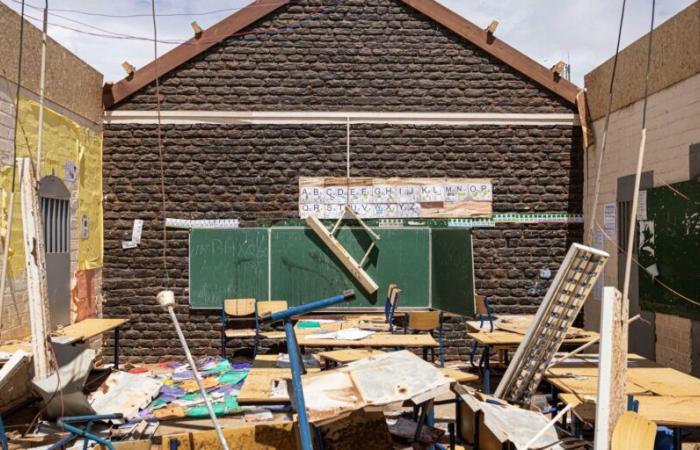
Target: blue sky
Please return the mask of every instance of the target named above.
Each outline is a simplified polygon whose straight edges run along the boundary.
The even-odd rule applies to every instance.
[[[437,0],[484,28],[494,19],[500,22],[496,35],[542,64],[549,67],[561,60],[570,62],[572,69],[572,81],[582,86],[585,74],[610,57],[614,51],[622,0]],[[149,0],[86,1],[82,0],[49,0],[50,19],[49,34],[58,41],[104,74],[106,81],[116,81],[125,76],[120,64],[126,60],[138,68],[153,58],[153,44],[145,40],[111,39],[83,33],[107,34],[106,32],[132,36],[152,37],[151,9]],[[195,19],[204,29],[251,2],[249,0],[157,0],[159,40],[181,41],[192,36],[190,24]],[[628,0],[623,35],[623,45],[630,43],[648,31],[651,9],[651,0]],[[657,0],[656,23],[661,23],[690,4],[695,0]],[[42,0],[27,0],[26,14],[37,19],[41,17]],[[18,12],[21,0],[0,0]],[[93,14],[120,15],[143,15],[140,17],[108,17]],[[167,50],[174,45],[159,44],[159,53]],[[40,25],[39,20],[31,19],[35,24]]]

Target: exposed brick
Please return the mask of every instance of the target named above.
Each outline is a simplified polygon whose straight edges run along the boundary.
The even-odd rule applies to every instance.
[[[233,37],[192,59],[161,79],[162,109],[241,110],[326,110],[504,112],[571,112],[568,104],[531,80],[457,35],[397,0],[301,0],[284,7],[243,31],[247,35]],[[115,109],[155,109],[155,87],[152,83],[148,88],[121,102]],[[306,19],[325,5],[332,5],[311,20]],[[260,30],[281,30],[268,34]]]

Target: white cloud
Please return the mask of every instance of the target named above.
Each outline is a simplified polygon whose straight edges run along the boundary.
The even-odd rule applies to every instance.
[[[617,36],[619,16],[622,1],[594,0],[438,0],[483,28],[494,19],[500,22],[496,35],[548,68],[560,60],[569,61],[572,67],[572,80],[580,86],[585,74],[613,55]],[[105,33],[89,27],[96,27],[116,33],[145,37],[152,36],[151,8],[149,0],[129,0],[90,2],[82,0],[51,0],[49,9],[56,12],[50,18],[49,34],[58,41],[104,74],[106,80],[114,81],[122,78],[124,73],[120,66],[123,61],[127,61],[139,68],[153,59],[153,46],[149,41],[112,39],[82,34],[64,27],[76,28],[84,32]],[[180,16],[162,16],[158,18],[159,39],[182,41],[192,36],[190,24],[195,19],[204,28],[212,25],[246,4],[250,0],[157,0],[157,14],[185,13]],[[623,47],[648,32],[649,27],[651,0],[628,0],[623,35]],[[656,24],[660,23],[692,3],[695,0],[657,0]],[[75,10],[101,14],[118,15],[142,14],[146,17],[118,18],[86,15],[60,10]],[[27,7],[26,14],[40,19],[41,10]],[[1,0],[19,12],[19,0]],[[160,55],[175,45],[159,44]],[[27,3],[36,7],[44,3],[39,0],[28,0]],[[193,15],[214,10],[228,10],[206,15]],[[85,23],[82,25],[62,18],[57,15]]]

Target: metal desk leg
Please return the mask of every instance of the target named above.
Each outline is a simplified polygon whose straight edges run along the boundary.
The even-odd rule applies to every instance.
[[[119,327],[114,328],[114,368],[117,369],[119,368],[119,340],[120,336],[119,331]]]
[[[301,377],[305,370],[293,326],[291,320],[285,320],[284,325],[287,340],[288,352],[292,374],[294,401],[298,416],[298,426],[301,446],[301,450],[313,450],[313,440],[306,410],[302,385]]]
[[[486,345],[485,344],[482,355],[483,368],[482,372],[483,384],[483,392],[486,394],[490,394],[490,346]]]
[[[679,426],[673,429],[674,450],[681,450],[682,448],[682,430]]]
[[[3,420],[2,422],[2,418],[0,415],[0,444],[2,444],[2,448],[4,449],[8,449],[9,447],[8,439],[5,432],[4,425]]]
[[[426,362],[428,359],[428,347],[423,347],[422,350],[423,356],[423,358]]]

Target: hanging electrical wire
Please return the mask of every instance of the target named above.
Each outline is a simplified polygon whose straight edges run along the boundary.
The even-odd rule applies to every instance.
[[[656,0],[652,0],[652,5],[649,35],[647,53],[647,63],[645,73],[645,82],[644,97],[642,109],[642,121],[641,140],[638,153],[635,174],[635,178],[629,222],[629,228],[627,245],[623,287],[623,298],[628,298],[630,285],[631,273],[632,255],[634,251],[634,246],[636,230],[637,214],[641,176],[643,166],[646,143],[646,124],[648,100],[649,80],[652,63],[653,35],[655,18],[655,10]]]
[[[227,39],[251,35],[268,35],[280,33],[297,27],[300,25],[329,13],[341,3],[340,1],[334,4],[320,7],[308,15],[296,20],[282,26],[260,30],[253,30],[242,32],[232,33]],[[100,32],[93,32],[67,25],[53,22],[49,22],[49,25],[77,33],[105,39],[142,41],[153,42],[153,37],[140,36],[114,32],[100,28],[72,19],[67,19],[82,26],[100,30]],[[157,41],[158,43],[174,45],[191,45],[200,46],[204,44],[220,43],[221,39],[209,40],[196,40],[196,42],[190,42],[190,40],[174,39],[162,39]],[[41,19],[26,14],[26,18],[40,23]]]
[[[19,43],[18,63],[16,80],[17,84],[16,89],[15,107],[14,116],[14,122],[15,136],[13,148],[12,182],[11,192],[15,192],[16,186],[16,170],[17,148],[17,143],[16,134],[18,129],[19,119],[19,114],[20,98],[22,78],[22,65],[23,59],[24,37],[25,9],[25,1],[22,0],[22,4],[20,18]]]
[[[157,17],[196,16],[202,16],[230,12],[234,12],[245,8],[268,7],[270,6],[266,4],[251,4],[246,7],[228,8],[201,12],[181,13],[163,13],[157,14]],[[125,15],[101,13],[87,11],[72,9],[54,9],[51,11],[78,14],[93,17],[118,18],[132,18],[147,17],[149,18],[153,15],[149,13],[137,14],[125,14]],[[42,8],[36,5],[26,4],[26,7],[37,10],[41,10]],[[23,0],[10,0],[13,2],[18,4],[23,3]]]
[[[155,11],[155,0],[151,0],[153,31],[153,47],[155,70],[156,75],[155,80],[155,89],[157,120],[157,145],[159,158],[160,178],[161,199],[162,221],[162,231],[163,249],[162,253],[163,275],[163,287],[167,290],[169,282],[168,278],[167,255],[167,249],[168,245],[167,238],[167,229],[166,222],[167,214],[165,184],[164,163],[162,143],[160,86],[158,71],[158,51],[157,28],[157,23]]]
[[[586,238],[586,242],[590,244],[593,238],[594,219],[596,214],[599,198],[603,159],[605,153],[606,147],[613,101],[614,84],[616,75],[619,54],[626,6],[626,0],[623,0],[618,31],[617,41],[609,87],[608,100],[603,133],[596,171],[596,178],[594,186],[594,190],[593,205],[589,210],[591,217],[589,228]]]

